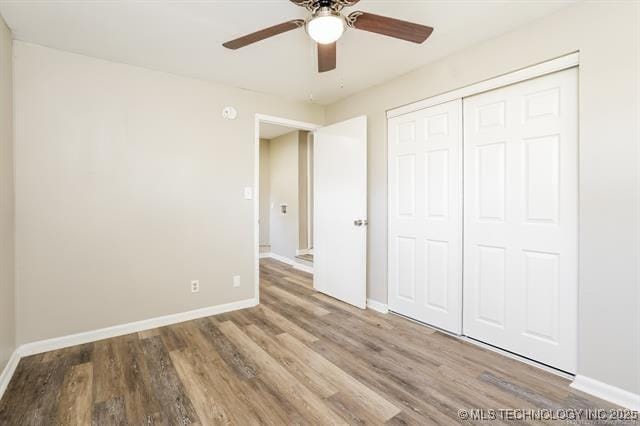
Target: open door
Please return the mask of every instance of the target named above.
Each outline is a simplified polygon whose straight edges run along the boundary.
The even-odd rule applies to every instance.
[[[367,231],[367,123],[366,116],[363,116],[318,129],[314,135],[314,286],[316,290],[363,309],[366,308],[366,253]]]

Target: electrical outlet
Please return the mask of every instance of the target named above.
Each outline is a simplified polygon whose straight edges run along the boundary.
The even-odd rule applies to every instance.
[[[233,287],[240,287],[241,283],[240,277],[241,276],[237,275],[233,277]]]
[[[191,292],[194,293],[198,293],[200,288],[200,285],[199,280],[192,280],[191,283]]]

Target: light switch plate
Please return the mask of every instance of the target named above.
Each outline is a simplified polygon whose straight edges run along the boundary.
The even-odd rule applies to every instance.
[[[244,198],[247,200],[251,200],[253,197],[253,192],[251,187],[245,187],[244,190]]]

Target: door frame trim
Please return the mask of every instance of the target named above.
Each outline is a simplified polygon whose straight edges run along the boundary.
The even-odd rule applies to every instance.
[[[254,158],[253,203],[254,225],[254,273],[255,299],[259,304],[260,296],[260,289],[259,284],[260,280],[259,263],[260,259],[259,238],[260,196],[260,123],[275,124],[285,126],[297,130],[314,131],[322,126],[318,124],[304,122],[286,118],[258,113],[254,115]]]
[[[574,52],[566,55],[501,75],[440,94],[409,104],[388,110],[386,114],[388,119],[420,110],[457,99],[467,97],[545,75],[577,66],[579,65],[579,52]]]

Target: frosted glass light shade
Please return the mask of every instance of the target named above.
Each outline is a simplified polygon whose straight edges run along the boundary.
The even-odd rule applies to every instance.
[[[344,32],[345,28],[345,24],[343,18],[340,16],[329,14],[322,16],[317,16],[311,19],[307,24],[307,32],[312,39],[318,43],[323,44],[329,44],[338,40]]]

